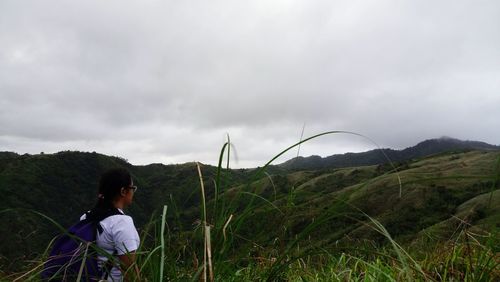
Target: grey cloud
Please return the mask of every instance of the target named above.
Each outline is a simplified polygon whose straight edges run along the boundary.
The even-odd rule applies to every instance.
[[[383,146],[404,148],[424,139],[444,135],[498,143],[499,137],[493,129],[500,118],[495,106],[499,104],[500,18],[496,15],[500,7],[497,1],[470,2],[466,1],[254,1],[248,2],[226,1],[144,1],[137,3],[118,1],[39,2],[3,1],[0,5],[0,145],[9,150],[29,150],[69,148],[108,152],[142,163],[159,161],[174,162],[215,159],[226,132],[230,134],[238,148],[241,163],[256,164],[297,140],[304,121],[307,135],[329,130],[349,130],[367,135]],[[322,138],[303,146],[303,153],[325,155],[350,150],[363,150],[374,146],[356,139]]]

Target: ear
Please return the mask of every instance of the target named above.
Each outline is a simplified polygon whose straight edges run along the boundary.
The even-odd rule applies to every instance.
[[[127,192],[125,188],[121,188],[120,192],[121,196],[126,196]]]

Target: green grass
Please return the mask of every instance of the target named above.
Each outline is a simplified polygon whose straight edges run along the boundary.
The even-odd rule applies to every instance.
[[[222,147],[213,182],[202,177],[204,168],[198,166],[200,182],[191,194],[199,193],[200,205],[190,210],[180,210],[183,205],[169,196],[160,215],[153,215],[140,234],[142,239],[137,262],[142,278],[150,281],[210,281],[212,274],[216,281],[494,281],[500,280],[500,267],[498,229],[500,194],[498,187],[497,153],[470,152],[426,158],[405,165],[404,170],[393,167],[380,171],[376,166],[312,172],[297,172],[287,175],[266,175],[266,169],[276,158],[310,139],[339,132],[329,132],[308,138],[286,149],[254,173],[244,185],[234,181],[229,165],[231,145],[229,141]],[[0,273],[1,280],[39,281],[39,272],[48,251],[35,260],[27,262],[24,270],[18,273]],[[59,227],[54,221],[38,213],[40,217]]]

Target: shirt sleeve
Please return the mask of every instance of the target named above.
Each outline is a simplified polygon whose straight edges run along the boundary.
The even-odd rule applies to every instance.
[[[131,252],[135,251],[139,248],[140,241],[138,233],[134,225],[133,220],[130,216],[119,216],[122,218],[114,225],[113,232],[113,239],[117,253],[117,255],[122,255]]]

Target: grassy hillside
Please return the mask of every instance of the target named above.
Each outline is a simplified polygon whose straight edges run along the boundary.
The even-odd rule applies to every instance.
[[[337,243],[348,238],[368,239],[378,241],[381,237],[365,225],[367,215],[380,221],[394,238],[409,241],[417,239],[419,232],[448,219],[453,216],[465,216],[467,212],[477,215],[465,217],[470,225],[475,225],[482,220],[487,223],[481,225],[488,230],[495,228],[494,222],[498,212],[493,208],[496,190],[500,188],[497,179],[498,170],[496,162],[499,156],[498,152],[487,152],[473,151],[462,153],[444,154],[405,164],[394,171],[388,171],[382,166],[374,166],[313,171],[304,171],[281,175],[273,175],[246,186],[240,186],[232,189],[226,194],[232,194],[241,189],[247,189],[269,200],[271,204],[257,204],[253,210],[255,222],[249,217],[244,233],[250,233],[252,238],[259,238],[252,233],[260,233],[263,241],[258,244],[265,244],[285,233],[292,237],[318,219],[332,217],[314,230],[311,236],[317,237],[314,241],[321,245]],[[275,226],[282,226],[285,231],[277,231]],[[483,201],[476,200],[466,205],[467,202],[478,197]],[[492,201],[485,204],[485,200],[492,196]],[[244,205],[245,200],[237,205]],[[255,230],[257,223],[259,228]]]
[[[166,265],[171,268],[169,273],[179,278],[194,275],[189,269],[200,267],[197,261],[203,257],[203,227],[206,222],[212,229],[213,258],[221,275],[244,269],[241,275],[263,275],[268,278],[283,275],[296,275],[291,264],[307,256],[312,266],[325,258],[317,253],[326,253],[330,264],[346,255],[370,260],[380,258],[374,253],[381,253],[390,259],[380,265],[385,267],[398,252],[390,248],[396,241],[417,257],[426,258],[444,252],[436,249],[440,245],[478,234],[474,239],[483,246],[489,246],[484,253],[498,252],[497,236],[500,219],[499,161],[500,153],[496,151],[470,151],[445,153],[398,163],[396,168],[386,164],[368,166],[296,171],[277,170],[261,173],[257,170],[228,170],[202,165],[207,214],[204,220],[199,178],[196,164],[133,166],[121,159],[93,153],[64,152],[52,155],[10,155],[4,163],[0,158],[0,190],[5,196],[0,199],[0,208],[22,208],[26,210],[1,212],[0,218],[7,228],[0,230],[0,238],[12,238],[0,241],[1,269],[8,272],[24,266],[20,262],[40,257],[52,237],[58,232],[51,223],[31,211],[36,211],[47,215],[67,227],[94,203],[98,177],[106,168],[119,166],[128,168],[133,174],[135,183],[140,187],[130,212],[141,232],[145,257],[159,243],[158,234],[159,212],[164,205],[168,206],[166,217],[168,251]],[[433,268],[435,260],[424,260],[422,265]],[[315,269],[310,275],[328,275],[321,270],[318,274]],[[452,257],[462,249],[453,247]],[[369,265],[356,271],[366,272]],[[405,270],[407,275],[414,270]],[[485,265],[490,267],[491,259]]]

